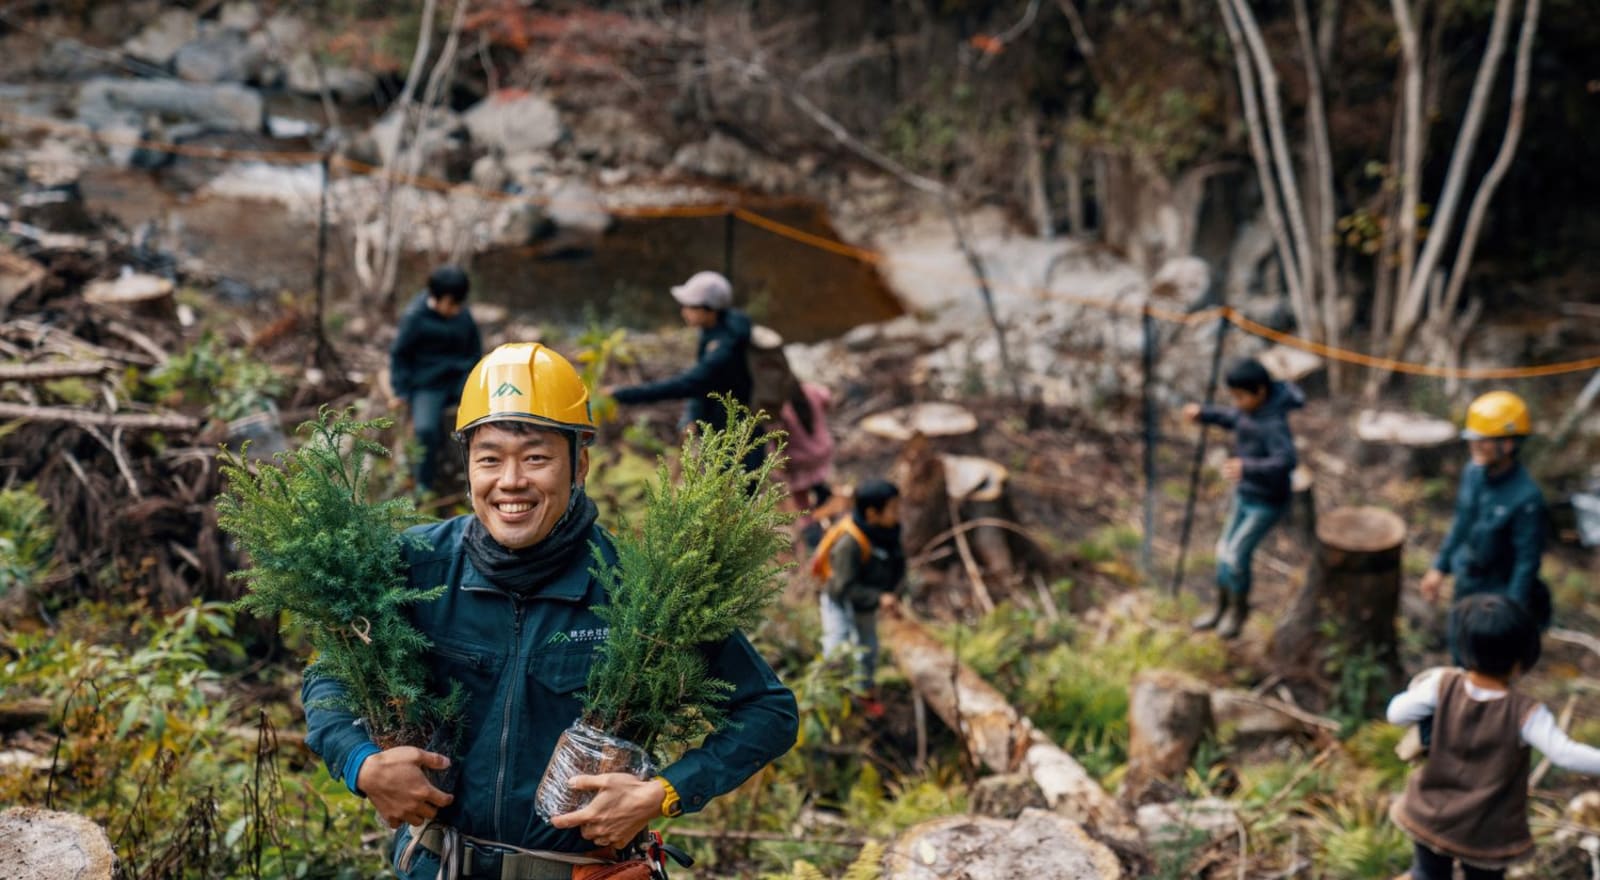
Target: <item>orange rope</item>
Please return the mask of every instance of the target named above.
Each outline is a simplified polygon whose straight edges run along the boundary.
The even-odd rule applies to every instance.
[[[1046,299],[1130,315],[1147,314],[1163,322],[1192,326],[1220,318],[1253,335],[1340,362],[1412,375],[1465,379],[1518,379],[1544,377],[1600,369],[1600,356],[1549,364],[1510,367],[1452,368],[1415,363],[1371,355],[1304,339],[1260,324],[1225,306],[1185,313],[1157,306],[1096,299],[1035,288],[993,286]],[[0,120],[107,144],[205,159],[253,161],[270,164],[316,164],[323,155],[307,151],[256,151],[186,145],[94,131],[86,126],[0,110]],[[647,206],[619,206],[608,209],[614,215],[637,218],[708,217],[732,215],[741,221],[805,245],[875,266],[886,262],[884,253],[817,235],[728,202]],[[398,176],[390,169],[334,155],[332,164],[359,174],[378,175],[406,186],[444,193],[465,194],[491,201],[547,205],[551,199],[499,191],[420,176]]]

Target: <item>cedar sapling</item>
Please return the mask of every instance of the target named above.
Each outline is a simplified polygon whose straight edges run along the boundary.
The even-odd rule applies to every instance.
[[[573,741],[577,725],[562,738],[542,786],[539,805],[551,814],[575,808],[588,798],[565,790],[565,780],[574,774],[640,768],[640,764],[616,753],[633,744],[655,758],[665,746],[688,742],[722,725],[726,719],[720,707],[733,685],[710,675],[704,648],[739,631],[755,628],[782,589],[780,555],[789,545],[781,529],[793,518],[779,507],[786,490],[770,474],[783,462],[780,455],[769,456],[761,468],[748,472],[743,462],[756,448],[775,438],[781,454],[783,435],[762,433],[758,416],[729,398],[720,399],[730,414],[724,431],[705,424],[682,444],[680,479],[672,481],[666,461],[659,463],[656,482],[647,489],[643,514],[636,524],[623,523],[615,539],[617,564],[607,566],[597,549],[595,571],[609,594],[609,605],[593,609],[608,627],[581,697],[583,726],[630,743],[606,742],[599,754],[579,754],[586,749]]]
[[[408,589],[402,556],[406,527],[428,521],[415,510],[409,498],[371,501],[369,458],[387,457],[388,450],[369,436],[393,424],[388,420],[357,421],[352,408],[339,413],[323,406],[317,418],[298,427],[309,438],[301,448],[274,456],[274,463],[251,466],[228,450],[223,451],[221,470],[229,485],[217,502],[219,525],[234,537],[250,560],[250,567],[233,575],[248,584],[238,606],[268,620],[287,613],[290,625],[303,627],[318,657],[308,675],[324,675],[344,686],[345,700],[333,707],[358,715],[378,745],[428,745],[460,709],[456,688],[445,698],[428,690],[428,664],[421,659],[430,642],[405,618],[404,605],[441,596],[444,585],[425,591]]]

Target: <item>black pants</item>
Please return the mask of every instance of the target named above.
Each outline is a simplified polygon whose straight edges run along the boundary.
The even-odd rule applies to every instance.
[[[1420,843],[1414,843],[1414,858],[1411,874],[1412,880],[1452,880],[1453,876],[1452,868],[1455,860],[1451,857],[1437,853]],[[1465,880],[1504,880],[1505,869],[1485,869],[1472,867],[1462,864]]]

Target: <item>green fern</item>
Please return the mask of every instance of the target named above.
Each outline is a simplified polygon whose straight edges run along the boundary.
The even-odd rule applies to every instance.
[[[884,856],[884,846],[878,841],[868,841],[863,847],[858,856],[846,871],[841,880],[879,880],[882,874],[882,864]]]
[[[440,596],[443,586],[425,592],[408,589],[403,563],[403,529],[424,521],[407,498],[370,501],[368,459],[388,456],[387,449],[370,438],[370,433],[390,426],[388,420],[356,421],[352,409],[338,414],[324,407],[316,419],[299,426],[310,438],[300,449],[275,456],[275,462],[255,468],[225,449],[221,469],[229,485],[217,502],[218,522],[250,557],[251,567],[234,574],[249,586],[238,606],[268,620],[287,613],[291,623],[305,628],[318,657],[314,670],[342,684],[347,698],[338,707],[363,717],[374,739],[382,745],[404,743],[423,746],[454,709],[454,699],[430,696],[423,653],[430,643],[404,617],[404,605]]]
[[[724,722],[717,704],[733,687],[709,674],[702,647],[758,625],[782,588],[780,556],[788,544],[780,528],[791,518],[778,507],[785,491],[770,475],[781,459],[774,454],[756,472],[745,471],[744,459],[771,437],[758,431],[758,420],[740,404],[724,398],[730,414],[726,430],[712,430],[706,424],[683,444],[680,479],[672,481],[664,459],[658,468],[656,483],[646,491],[644,514],[635,531],[624,526],[616,539],[617,565],[605,566],[596,552],[597,572],[610,594],[610,604],[595,611],[610,627],[584,691],[585,722],[654,750],[665,744],[686,742]]]

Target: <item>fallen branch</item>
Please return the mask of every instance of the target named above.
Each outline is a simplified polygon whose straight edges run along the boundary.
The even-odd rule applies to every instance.
[[[0,419],[18,419],[37,422],[62,422],[83,426],[123,428],[135,430],[177,431],[197,431],[203,423],[199,419],[178,414],[138,413],[109,413],[66,407],[37,406],[0,402]]]
[[[1600,639],[1581,632],[1560,628],[1550,628],[1546,634],[1552,640],[1578,646],[1586,649],[1600,658]]]
[[[116,369],[115,365],[106,361],[71,361],[27,364],[0,364],[0,381],[42,381],[65,378],[95,376]]]
[[[1342,727],[1337,721],[1299,708],[1284,701],[1269,697],[1256,695],[1246,691],[1227,691],[1228,698],[1236,701],[1253,705],[1279,713],[1304,725],[1334,733],[1338,733]]]
[[[965,570],[971,582],[981,611],[986,614],[993,611],[995,607],[994,601],[980,570],[964,531],[957,529],[954,534],[958,550]],[[961,523],[959,512],[959,504],[955,498],[947,496],[949,514],[952,522],[958,527]]]
[[[882,637],[896,664],[933,711],[960,736],[971,754],[996,773],[1026,772],[1039,787],[1052,809],[1098,830],[1105,837],[1135,847],[1141,846],[1141,834],[1126,809],[1108,794],[1082,766],[1046,736],[1000,694],[915,621],[898,611],[884,611],[880,621]]]

